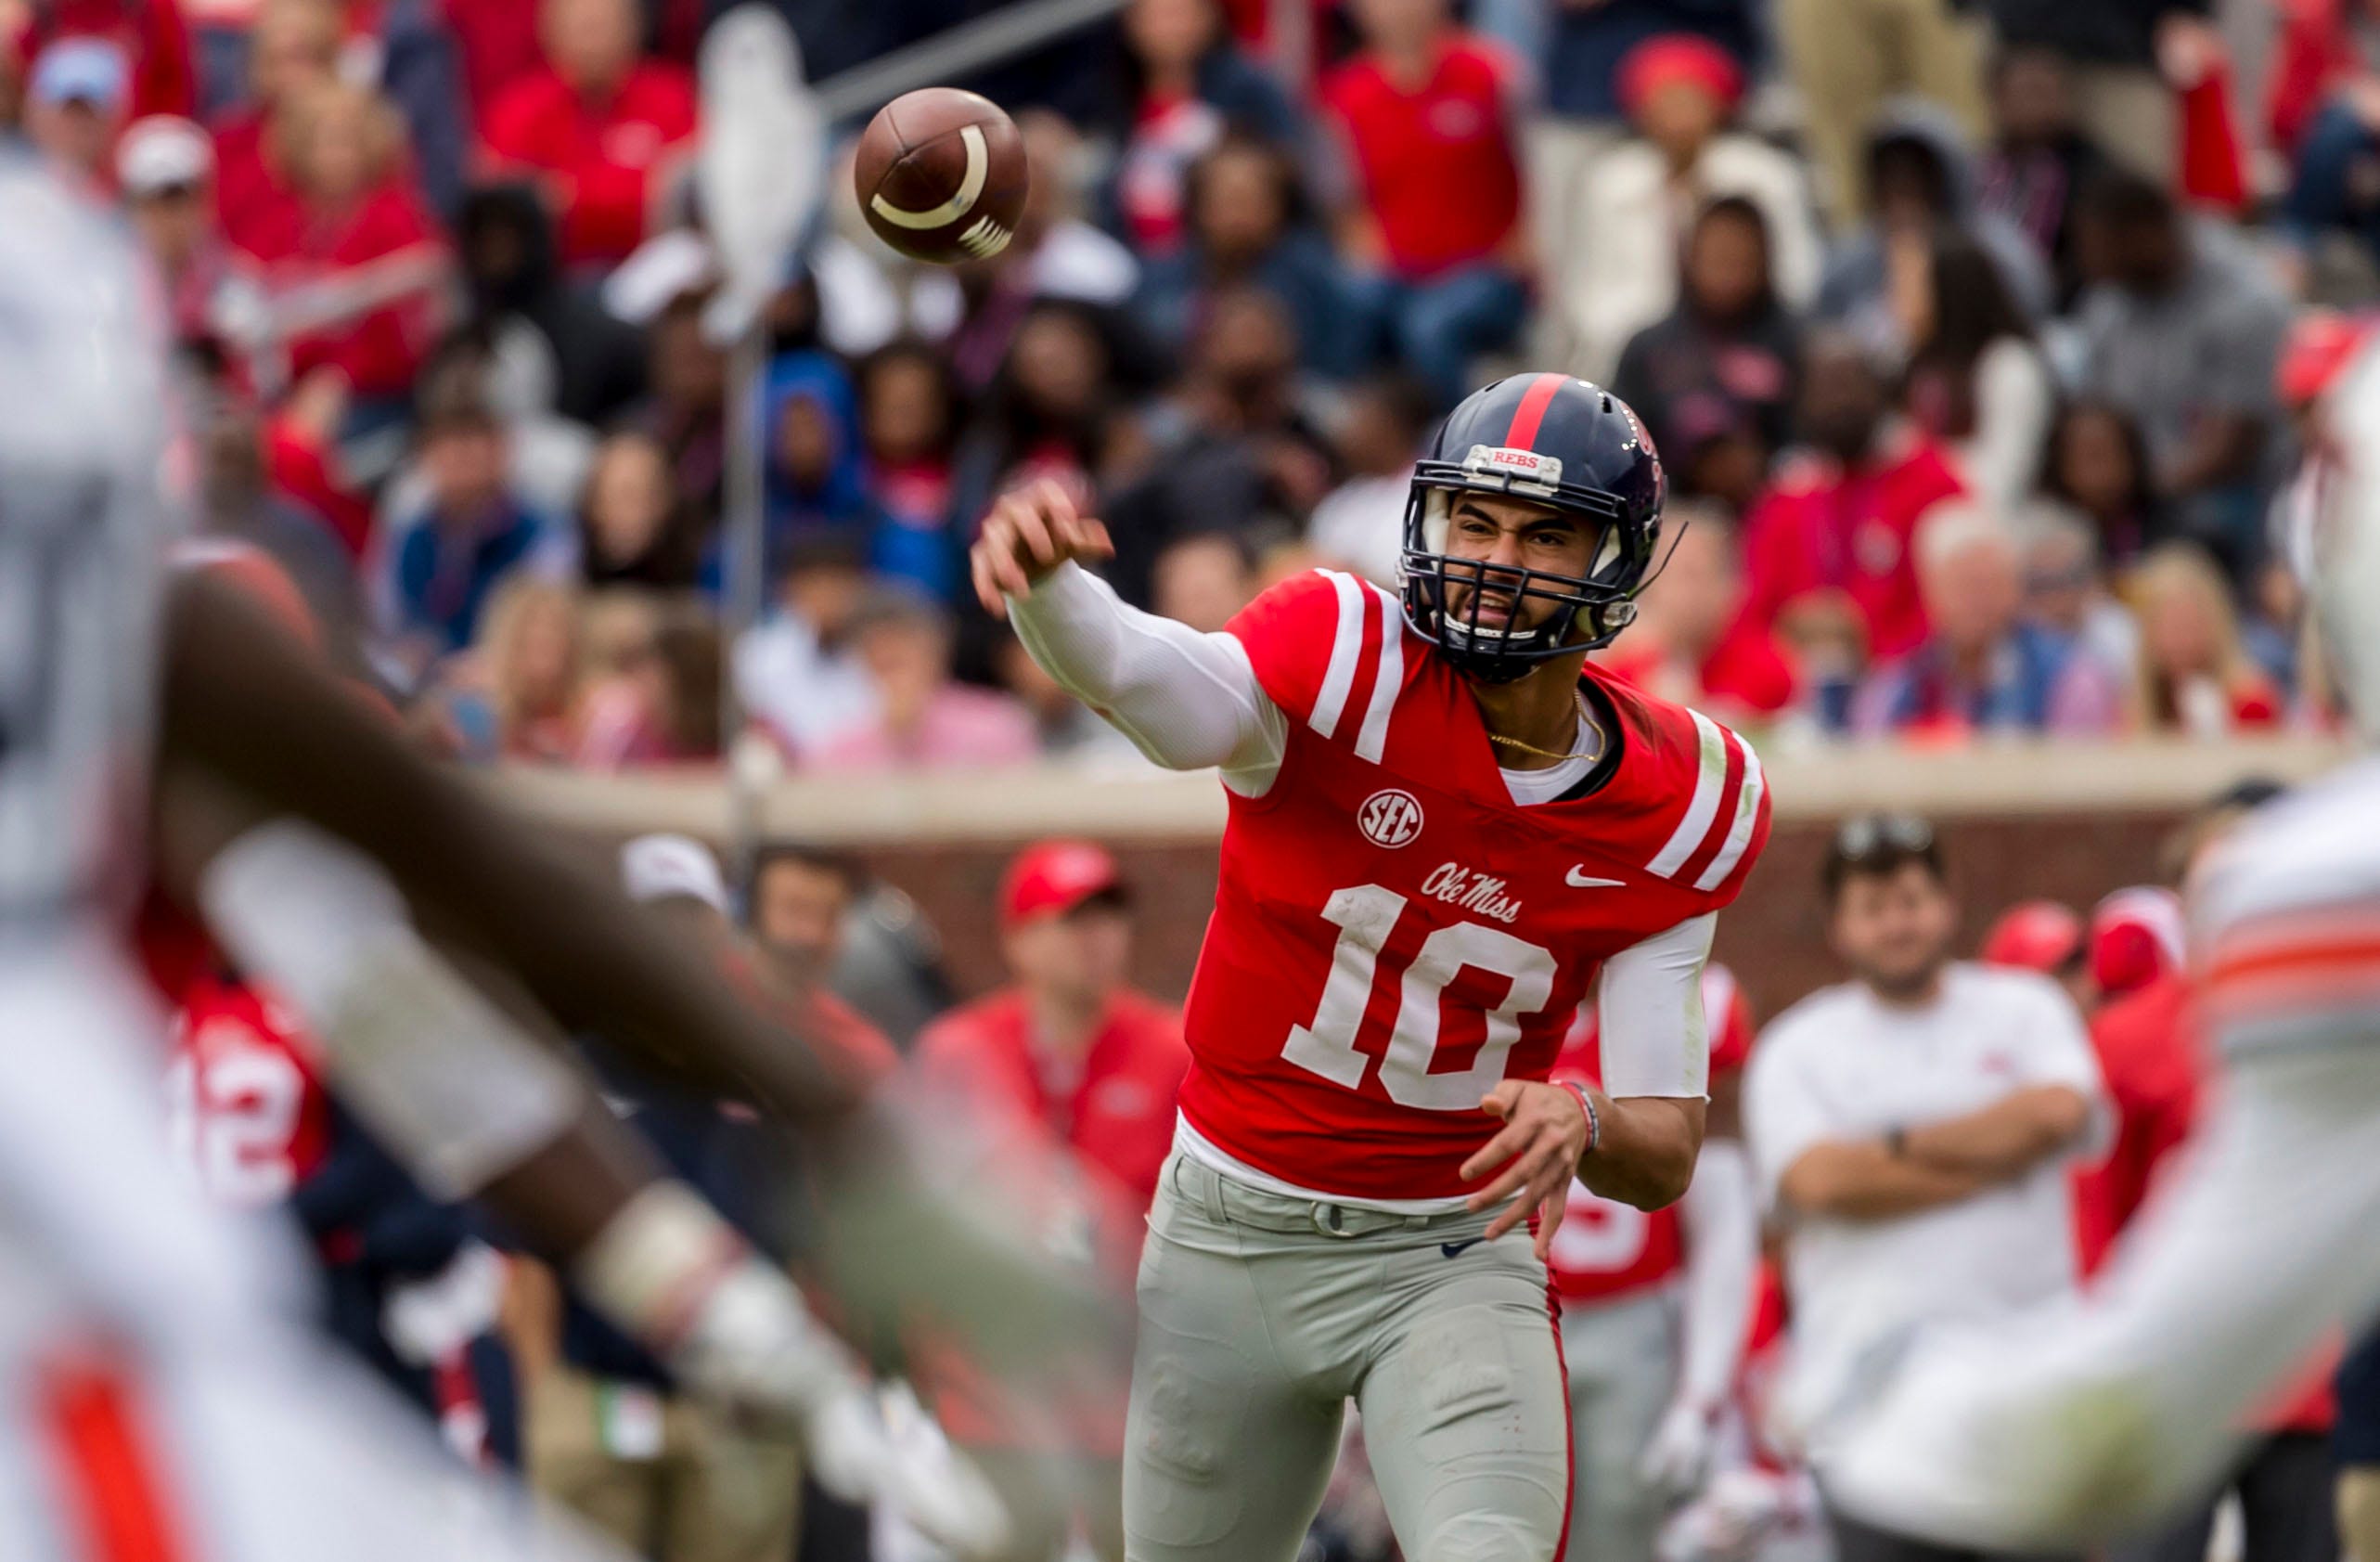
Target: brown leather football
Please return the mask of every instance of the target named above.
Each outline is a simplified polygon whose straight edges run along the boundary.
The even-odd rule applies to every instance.
[[[976,94],[948,87],[928,87],[901,96],[878,112],[859,139],[855,170],[857,199],[870,228],[892,248],[920,261],[953,264],[989,259],[1005,248],[1014,232],[1028,184],[1026,157],[1017,127],[1003,109]]]

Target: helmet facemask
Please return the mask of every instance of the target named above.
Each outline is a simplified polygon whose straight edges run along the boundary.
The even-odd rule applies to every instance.
[[[1465,675],[1491,684],[1517,681],[1544,661],[1608,645],[1637,614],[1633,597],[1644,579],[1659,524],[1630,524],[1616,503],[1600,494],[1463,471],[1447,481],[1428,471],[1418,474],[1409,496],[1400,579],[1408,620]],[[1541,503],[1591,534],[1595,543],[1588,571],[1578,575],[1456,557],[1448,552],[1453,508],[1464,493],[1491,493]],[[1490,592],[1510,598],[1511,616],[1502,626],[1479,622]],[[1524,627],[1524,606],[1533,601],[1555,606],[1540,621]]]

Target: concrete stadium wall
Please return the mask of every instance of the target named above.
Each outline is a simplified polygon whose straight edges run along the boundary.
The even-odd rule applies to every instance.
[[[2305,781],[2337,764],[2342,750],[2328,742],[2291,740],[2236,744],[2012,745],[1936,752],[1857,748],[1765,759],[1777,810],[1774,839],[1737,906],[1721,918],[1717,954],[1735,969],[1763,1018],[1834,976],[1815,900],[1818,866],[1836,820],[1877,807],[1909,809],[1936,820],[1968,913],[1971,940],[2009,903],[2046,896],[2086,907],[2111,889],[2155,877],[2165,840],[2192,809],[2227,785],[2250,776]],[[759,790],[762,833],[845,846],[913,898],[945,937],[950,971],[963,991],[978,991],[999,978],[993,902],[1000,868],[1018,844],[1049,833],[1090,834],[1115,848],[1144,912],[1139,977],[1151,989],[1177,997],[1186,988],[1215,888],[1215,845],[1226,807],[1212,776],[1087,777],[1074,771],[1037,769],[957,777],[772,781]],[[733,812],[716,773],[602,778],[522,770],[505,773],[500,783],[526,807],[605,837],[664,828],[725,841]]]

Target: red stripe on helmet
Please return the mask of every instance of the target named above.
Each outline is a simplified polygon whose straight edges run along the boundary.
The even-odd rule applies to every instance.
[[[1504,443],[1508,447],[1523,449],[1532,448],[1545,412],[1554,395],[1568,378],[1564,374],[1547,372],[1537,375],[1516,408]]]

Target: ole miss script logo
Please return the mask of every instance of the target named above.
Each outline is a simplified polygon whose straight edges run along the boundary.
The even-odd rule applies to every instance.
[[[1359,807],[1357,822],[1365,837],[1381,847],[1395,849],[1408,845],[1420,834],[1424,820],[1419,802],[1409,792],[1390,787],[1374,793]]]

